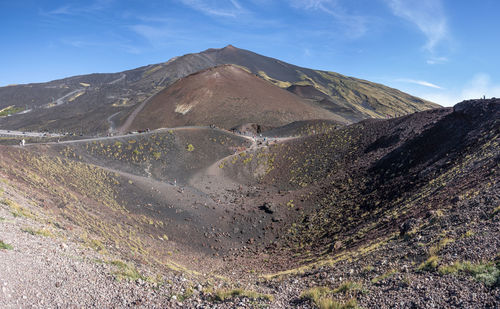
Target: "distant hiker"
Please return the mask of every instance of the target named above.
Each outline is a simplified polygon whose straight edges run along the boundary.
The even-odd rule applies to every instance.
[[[25,141],[23,138],[20,143],[20,146],[25,146]]]
[[[175,178],[174,181],[174,186],[177,186],[177,183]]]

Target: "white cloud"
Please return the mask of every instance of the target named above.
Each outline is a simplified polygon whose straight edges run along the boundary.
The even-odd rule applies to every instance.
[[[450,91],[434,93],[425,93],[419,96],[444,106],[452,106],[464,100],[473,99],[478,99],[484,96],[488,98],[495,97],[500,97],[500,84],[495,84],[491,79],[489,75],[484,73],[479,73],[471,77],[473,78],[463,86],[461,90],[455,91]]]
[[[429,82],[420,80],[416,80],[412,79],[402,78],[403,79],[398,79],[395,81],[400,82],[411,83],[427,87],[438,89],[443,89],[443,88],[439,86]]]
[[[480,73],[475,75],[471,81],[467,83],[466,87],[463,89],[462,94],[463,99],[470,99],[482,97],[484,95],[488,97],[500,97],[500,85],[495,85],[493,84],[489,75],[484,73]]]
[[[245,11],[237,0],[216,1],[202,0],[181,0],[182,3],[190,7],[207,15],[219,17],[236,17]],[[221,1],[223,4],[221,5]],[[219,4],[215,3],[218,2]]]
[[[51,15],[78,15],[95,12],[101,11],[110,7],[115,0],[96,0],[89,4],[80,6],[70,5],[65,5],[57,8],[44,14]]]
[[[449,33],[448,27],[441,0],[386,0],[394,15],[401,17],[415,24],[426,37],[427,41],[424,47],[428,51],[433,52],[436,46],[444,40],[448,39]]]
[[[142,36],[151,41],[153,41],[166,38],[171,35],[170,31],[167,29],[160,27],[155,27],[147,25],[141,24],[136,25],[130,26],[130,29]]]
[[[340,23],[345,34],[349,37],[355,39],[364,35],[367,31],[368,18],[358,15],[353,15],[347,12],[340,4],[338,0],[291,0],[291,5],[296,8],[311,10],[318,10],[330,15],[334,18],[336,22]]]
[[[432,57],[426,61],[428,65],[429,64],[431,65],[438,64],[442,64],[447,62],[450,60],[446,57]]]

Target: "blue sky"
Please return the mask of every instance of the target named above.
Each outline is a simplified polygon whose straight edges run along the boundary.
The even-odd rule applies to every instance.
[[[229,44],[301,66],[332,71],[385,84],[447,106],[468,98],[500,96],[500,61],[498,55],[500,48],[500,1],[494,0],[236,0],[172,0],[168,1],[110,0],[67,1],[45,0],[0,0],[0,85],[40,82],[76,75],[98,72],[117,72],[149,64],[163,62],[175,56],[224,46]]]

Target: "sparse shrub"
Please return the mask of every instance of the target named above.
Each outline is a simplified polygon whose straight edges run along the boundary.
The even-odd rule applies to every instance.
[[[344,303],[339,302],[331,298],[330,295],[337,293],[345,293],[348,291],[361,289],[361,285],[357,283],[349,282],[341,284],[338,288],[333,290],[327,287],[314,287],[306,291],[301,294],[301,299],[305,300],[309,300],[321,309],[337,309],[358,308],[356,300],[352,299]]]
[[[4,242],[0,240],[0,250],[10,250],[14,248],[9,244],[5,243]]]
[[[431,271],[436,269],[438,264],[439,258],[435,255],[431,255],[428,259],[420,264],[417,269],[419,271]]]
[[[320,309],[354,309],[359,308],[356,300],[355,299],[351,299],[347,302],[343,303],[333,300],[329,298],[323,298],[325,299],[320,299],[317,305]]]
[[[466,234],[465,232],[463,236],[465,238],[471,237],[476,234],[473,232],[475,231],[469,230],[467,232],[466,230]]]
[[[429,255],[431,256],[435,255],[447,245],[450,243],[454,242],[454,239],[445,237],[446,238],[442,238],[436,245],[432,246],[429,250]]]
[[[37,230],[27,227],[29,228],[23,228],[22,231],[32,235],[37,235],[47,237],[52,237],[54,236],[52,232],[51,231],[46,229]]]
[[[378,282],[386,279],[392,276],[398,272],[396,269],[392,269],[387,272],[383,274],[372,279],[371,282],[375,284],[375,283],[379,283]]]
[[[309,289],[301,294],[301,298],[310,300],[316,303],[316,302],[330,294],[333,294],[333,290],[327,287],[314,287]]]
[[[161,153],[159,152],[153,152],[152,154],[155,159],[158,160],[161,158]]]
[[[360,283],[349,281],[343,283],[332,292],[337,293],[345,293],[343,294],[353,291],[361,291],[363,288],[362,284]]]
[[[117,280],[127,279],[133,281],[140,279],[144,280],[144,277],[139,273],[135,267],[124,262],[119,260],[114,260],[110,262],[110,264],[116,266],[118,269],[118,271],[112,273],[116,276]]]
[[[214,299],[217,301],[224,301],[233,298],[239,297],[243,297],[251,299],[259,299],[269,301],[273,301],[273,298],[274,299],[272,295],[257,293],[257,292],[240,289],[234,289],[232,290],[220,290],[215,292]]]
[[[178,296],[179,301],[181,301],[181,302],[188,299],[192,297],[194,292],[193,293],[193,289],[190,287],[188,287],[184,292],[182,295]]]
[[[5,199],[1,201],[1,203],[7,206],[9,206],[11,213],[14,217],[25,217],[32,218],[33,216],[33,214],[28,210],[22,207],[18,204],[15,202],[8,199]]]
[[[470,275],[479,281],[484,283],[485,285],[490,286],[500,285],[500,262],[479,263],[475,264],[467,261],[463,262],[457,261],[450,265],[446,265],[439,268],[439,273],[443,275],[450,274],[456,274],[461,272]]]

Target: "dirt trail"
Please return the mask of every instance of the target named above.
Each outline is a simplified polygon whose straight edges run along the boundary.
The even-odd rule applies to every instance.
[[[152,95],[145,100],[136,108],[134,110],[127,118],[126,120],[120,128],[118,128],[117,133],[120,134],[124,134],[129,128],[137,116],[150,100],[156,96],[162,89],[160,89],[152,94]]]
[[[121,74],[119,78],[108,83],[109,84],[111,84],[109,85],[117,83],[125,79],[126,78],[126,74],[122,73]]]
[[[194,175],[188,182],[193,187],[203,192],[218,195],[224,194],[227,191],[239,189],[241,185],[224,176],[220,167],[223,162],[228,161],[244,152],[253,152],[259,149],[267,147],[267,143],[271,144],[299,138],[299,137],[272,138],[254,137],[242,134],[231,133],[237,136],[244,138],[250,141],[251,145],[243,150],[235,152],[235,153],[220,159],[209,166],[204,170]]]
[[[115,113],[110,116],[107,119],[108,124],[109,122],[109,127],[108,132],[111,133],[115,130],[115,125],[113,121],[111,119],[115,116],[121,113],[121,111],[116,113]]]

